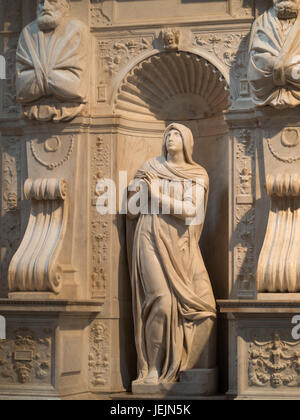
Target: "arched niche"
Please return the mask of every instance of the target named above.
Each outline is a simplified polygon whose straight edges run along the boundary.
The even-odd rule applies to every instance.
[[[151,57],[134,67],[123,80],[118,90],[114,104],[114,111],[135,119],[140,119],[168,121],[172,120],[183,121],[207,119],[222,114],[230,105],[226,81],[217,69],[205,59],[194,54],[182,52],[173,52],[171,53],[161,53]]]
[[[158,53],[145,59],[133,67],[123,78],[113,97],[113,106],[114,114],[120,117],[117,145],[117,171],[128,171],[128,181],[133,178],[138,168],[148,159],[161,154],[162,136],[165,127],[172,122],[180,122],[190,127],[193,132],[195,141],[194,160],[206,168],[210,176],[211,188],[206,222],[201,243],[203,254],[217,298],[226,297],[228,265],[228,146],[226,139],[228,129],[223,115],[230,105],[230,95],[227,83],[222,73],[207,59],[194,53],[182,51],[158,52]]]

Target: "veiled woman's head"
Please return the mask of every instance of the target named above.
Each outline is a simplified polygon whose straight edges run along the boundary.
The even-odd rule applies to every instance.
[[[166,148],[169,154],[170,153],[183,153],[183,139],[181,134],[179,130],[172,128],[168,133],[166,137]]]
[[[186,162],[190,164],[194,164],[192,157],[193,150],[194,144],[193,134],[189,128],[181,124],[173,123],[167,127],[164,134],[163,149],[163,155],[167,160],[168,154],[175,155],[173,154],[182,153]]]

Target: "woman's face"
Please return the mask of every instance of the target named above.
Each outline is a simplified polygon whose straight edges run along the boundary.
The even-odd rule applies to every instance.
[[[181,134],[178,130],[174,129],[173,129],[168,133],[166,141],[166,148],[168,152],[168,153],[175,154],[173,153],[183,152],[183,140]]]

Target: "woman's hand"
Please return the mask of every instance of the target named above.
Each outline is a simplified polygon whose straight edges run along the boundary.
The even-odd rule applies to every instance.
[[[154,174],[150,172],[146,172],[145,175],[146,176],[142,179],[146,182],[148,188],[148,192],[149,198],[153,197],[154,198],[160,198],[160,191],[159,178]]]

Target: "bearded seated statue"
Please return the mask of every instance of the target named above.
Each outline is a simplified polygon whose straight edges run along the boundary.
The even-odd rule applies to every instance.
[[[82,111],[87,101],[88,79],[88,72],[85,67],[88,48],[88,32],[85,24],[77,20],[68,17],[70,5],[68,0],[38,0],[37,19],[25,27],[20,37],[17,52],[17,101],[23,105],[24,114],[29,118],[45,121],[62,121],[72,119]]]
[[[250,42],[250,57],[248,75],[253,101],[258,106],[263,106],[270,105],[276,108],[280,109],[296,107],[300,104],[300,16],[299,12],[300,4],[300,0],[292,0],[286,1],[278,0],[274,0],[274,7],[267,11],[254,22]]]

